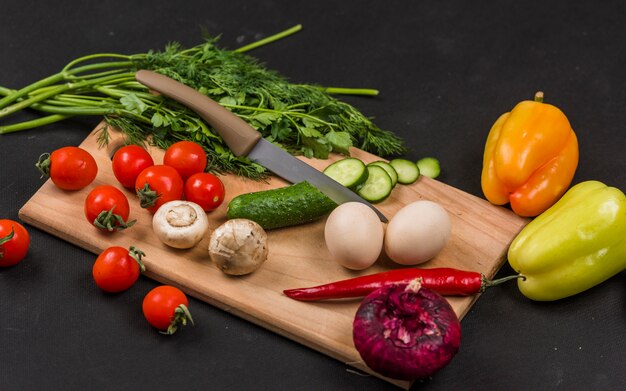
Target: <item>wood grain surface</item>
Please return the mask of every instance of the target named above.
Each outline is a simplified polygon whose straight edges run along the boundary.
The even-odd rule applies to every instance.
[[[350,271],[336,264],[330,257],[323,238],[324,219],[305,225],[268,231],[269,257],[262,267],[251,275],[231,278],[218,270],[208,257],[208,236],[194,248],[187,250],[172,249],[161,243],[151,231],[151,214],[139,207],[136,195],[120,186],[112,173],[110,158],[114,150],[124,142],[120,132],[113,132],[112,140],[106,148],[99,149],[95,134],[99,126],[79,145],[92,153],[99,167],[97,178],[91,185],[81,191],[69,192],[57,189],[49,179],[20,210],[19,216],[23,221],[96,254],[112,245],[140,247],[145,253],[146,275],[162,283],[175,285],[190,295],[326,354],[351,366],[379,377],[364,365],[352,342],[352,321],[360,300],[312,303],[293,301],[282,294],[283,289],[310,286],[398,267],[382,255],[374,266],[362,272]],[[397,185],[388,199],[376,205],[389,219],[404,205],[420,199],[432,200],[443,206],[452,218],[452,234],[449,243],[436,258],[422,265],[426,267],[451,267],[480,272],[491,279],[504,262],[509,243],[528,221],[503,208],[491,205],[484,200],[430,178],[422,177],[410,186]],[[137,220],[135,226],[123,232],[105,233],[92,226],[84,217],[83,204],[85,197],[95,185],[114,184],[128,196],[131,206],[131,218]],[[226,208],[230,199],[242,193],[284,186],[285,182],[277,178],[264,182],[253,181],[230,175],[220,176],[226,187],[226,199],[218,209],[209,213],[210,231],[226,221]],[[460,318],[464,316],[478,296],[447,298]],[[329,160],[301,159],[321,170],[340,157],[332,156]],[[366,162],[382,159],[354,148],[350,153]],[[148,148],[157,164],[162,162],[163,150]],[[407,389],[411,383],[385,379]]]

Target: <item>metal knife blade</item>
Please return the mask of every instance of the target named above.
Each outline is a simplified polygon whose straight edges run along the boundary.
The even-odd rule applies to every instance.
[[[302,161],[295,158],[287,152],[277,147],[263,138],[262,137],[248,155],[249,159],[260,164],[289,182],[296,183],[303,180],[306,180],[338,204],[354,201],[363,203],[372,208],[383,222],[387,221],[386,217],[375,207],[352,191],[316,169]]]
[[[236,156],[247,156],[251,160],[261,165],[275,174],[292,183],[307,181],[317,188],[338,204],[352,201],[363,203],[372,209],[378,216],[381,221],[388,222],[384,214],[363,198],[318,170],[262,138],[260,133],[243,120],[206,96],[187,86],[166,76],[148,70],[141,70],[136,73],[135,79],[150,89],[175,100],[190,108],[198,114],[219,133],[222,138]]]

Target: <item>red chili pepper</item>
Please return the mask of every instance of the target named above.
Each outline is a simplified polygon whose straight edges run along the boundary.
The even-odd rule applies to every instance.
[[[417,278],[421,280],[421,286],[433,290],[442,295],[453,296],[467,296],[482,292],[487,288],[510,280],[525,277],[517,275],[490,281],[481,273],[450,268],[433,268],[427,269],[403,268],[339,281],[307,288],[300,288],[284,290],[284,294],[293,299],[304,301],[315,301],[319,300],[363,297],[377,289],[390,284],[407,283]]]

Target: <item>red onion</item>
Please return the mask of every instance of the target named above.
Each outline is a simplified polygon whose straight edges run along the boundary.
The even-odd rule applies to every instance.
[[[367,366],[381,375],[395,379],[412,380],[429,377],[448,364],[459,350],[461,338],[460,322],[448,302],[439,294],[429,289],[420,287],[419,280],[406,284],[397,284],[383,287],[369,294],[363,301],[357,311],[353,326],[353,338],[355,346]]]

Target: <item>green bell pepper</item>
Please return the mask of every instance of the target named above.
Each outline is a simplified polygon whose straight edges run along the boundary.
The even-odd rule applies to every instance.
[[[559,201],[527,225],[513,241],[508,251],[508,260],[512,268],[526,278],[518,280],[519,290],[527,297],[533,300],[544,301],[556,300],[577,294],[599,284],[620,272],[626,268],[626,197],[622,191],[597,181],[586,181],[573,186]]]

